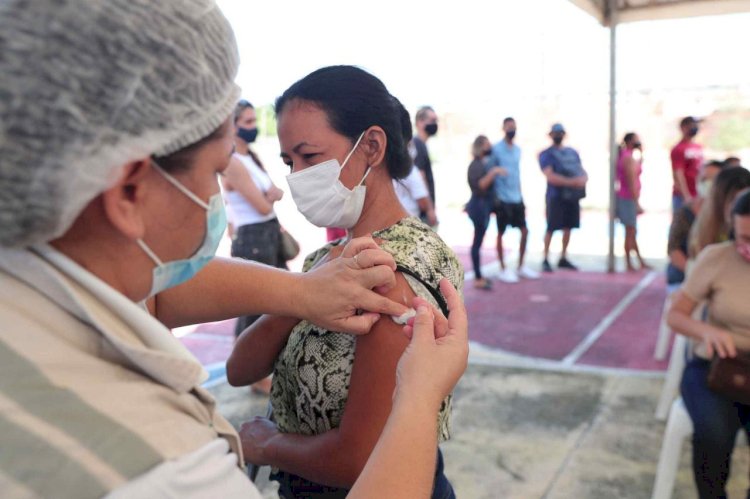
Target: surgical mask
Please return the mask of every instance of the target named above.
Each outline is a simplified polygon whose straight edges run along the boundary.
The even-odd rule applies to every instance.
[[[513,140],[516,134],[516,130],[511,130],[507,132],[506,131],[506,136],[509,140]]]
[[[750,243],[738,243],[740,242],[736,243],[736,248],[741,257],[747,262],[750,263]]]
[[[438,124],[436,123],[429,123],[431,124],[426,124],[424,128],[425,132],[428,136],[435,136],[438,130]]]
[[[554,144],[557,145],[561,145],[563,141],[563,136],[561,135],[553,135],[552,139]]]
[[[154,295],[169,288],[176,286],[188,280],[204,267],[214,256],[227,225],[227,220],[223,202],[220,192],[212,196],[207,204],[166,171],[153,162],[154,169],[158,172],[169,182],[199,206],[206,210],[206,231],[204,239],[198,250],[189,258],[172,261],[165,263],[150,249],[142,239],[137,239],[137,243],[156,265],[152,274],[152,286],[148,296]]]
[[[691,137],[695,137],[697,134],[699,130],[699,127],[697,126],[692,126],[688,131],[688,136]]]
[[[485,157],[489,157],[492,153],[492,149],[488,149],[483,151],[483,156]]]
[[[696,185],[697,195],[702,198],[707,198],[710,192],[713,182],[712,180],[703,180]]]
[[[311,223],[319,227],[351,229],[360,218],[364,203],[366,188],[363,184],[371,169],[369,168],[359,183],[351,190],[344,185],[339,179],[340,174],[364,136],[364,131],[357,140],[354,146],[340,166],[337,159],[332,159],[291,174],[286,177],[292,197],[299,211]]]
[[[258,131],[257,127],[255,128],[249,128],[237,127],[237,136],[244,141],[248,143],[253,143],[257,139]]]

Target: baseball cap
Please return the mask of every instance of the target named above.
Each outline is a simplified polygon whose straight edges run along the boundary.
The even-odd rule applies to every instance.
[[[554,123],[551,128],[550,133],[564,133],[566,132],[562,124],[558,123]]]

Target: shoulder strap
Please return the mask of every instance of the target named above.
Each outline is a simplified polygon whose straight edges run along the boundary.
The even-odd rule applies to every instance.
[[[430,293],[436,301],[445,317],[449,317],[449,310],[446,302],[444,298],[439,291],[432,286],[423,279],[415,272],[410,269],[401,265],[397,265],[397,271],[401,272],[408,275],[412,277],[422,284]]]

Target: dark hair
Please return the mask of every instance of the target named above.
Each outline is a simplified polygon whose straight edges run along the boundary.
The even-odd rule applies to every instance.
[[[243,111],[247,109],[254,109],[254,106],[248,101],[243,99],[238,102],[235,108],[233,116],[233,120],[235,124],[240,117]]]
[[[511,122],[515,122],[514,118],[512,117],[506,117],[503,121],[503,126]]]
[[[725,211],[727,203],[740,191],[750,186],[750,172],[742,167],[729,167],[723,169],[715,178],[708,197],[703,204],[697,216],[692,230],[689,250],[690,256],[697,256],[707,245],[720,242],[722,234],[729,234],[729,228],[725,219]]]
[[[716,160],[710,160],[704,165],[704,169],[708,167],[712,167],[717,168],[721,170],[723,170],[727,165],[724,161]]]
[[[618,157],[621,152],[622,152],[623,146],[627,146],[633,140],[637,133],[633,132],[629,132],[624,135],[622,143],[618,145]]]
[[[233,122],[236,124],[243,112],[247,109],[255,109],[253,105],[249,101],[242,99],[237,104],[234,111],[233,116]],[[261,170],[265,171],[264,165],[257,154],[253,150],[248,143],[248,154],[254,162]]]
[[[424,121],[422,120],[426,119],[428,113],[435,113],[434,109],[430,106],[423,106],[421,107],[420,107],[415,115],[415,122]]]
[[[731,212],[733,216],[746,216],[750,215],[750,190],[746,189],[741,193],[735,201],[734,205]]]
[[[484,151],[484,147],[483,147],[485,143],[489,143],[489,139],[484,135],[478,135],[475,139],[472,144],[472,155],[474,159],[479,159],[483,157]]]
[[[309,101],[326,113],[330,126],[338,133],[348,138],[354,143],[361,133],[372,126],[378,126],[384,130],[387,140],[385,160],[390,177],[397,179],[405,178],[410,172],[413,163],[407,149],[406,128],[411,135],[411,126],[405,127],[402,121],[403,105],[389,93],[384,84],[373,75],[357,67],[341,65],[321,68],[306,76],[289,87],[275,102],[275,111],[278,117],[288,103],[294,100]]]

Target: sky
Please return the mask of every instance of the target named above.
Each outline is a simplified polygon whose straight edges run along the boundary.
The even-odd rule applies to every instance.
[[[269,104],[292,83],[317,68],[332,64],[355,64],[376,74],[411,110],[428,103],[439,109],[456,111],[489,103],[512,103],[514,99],[576,93],[607,92],[609,79],[609,33],[591,17],[566,0],[512,0],[444,2],[417,0],[383,0],[376,2],[275,0],[271,1],[222,0],[218,2],[234,27],[242,61],[237,81],[243,88],[243,96],[257,105]],[[731,15],[625,24],[618,28],[618,84],[621,92],[637,92],[658,89],[689,89],[716,86],[750,85],[750,66],[740,59],[745,33],[750,25],[750,14]]]

